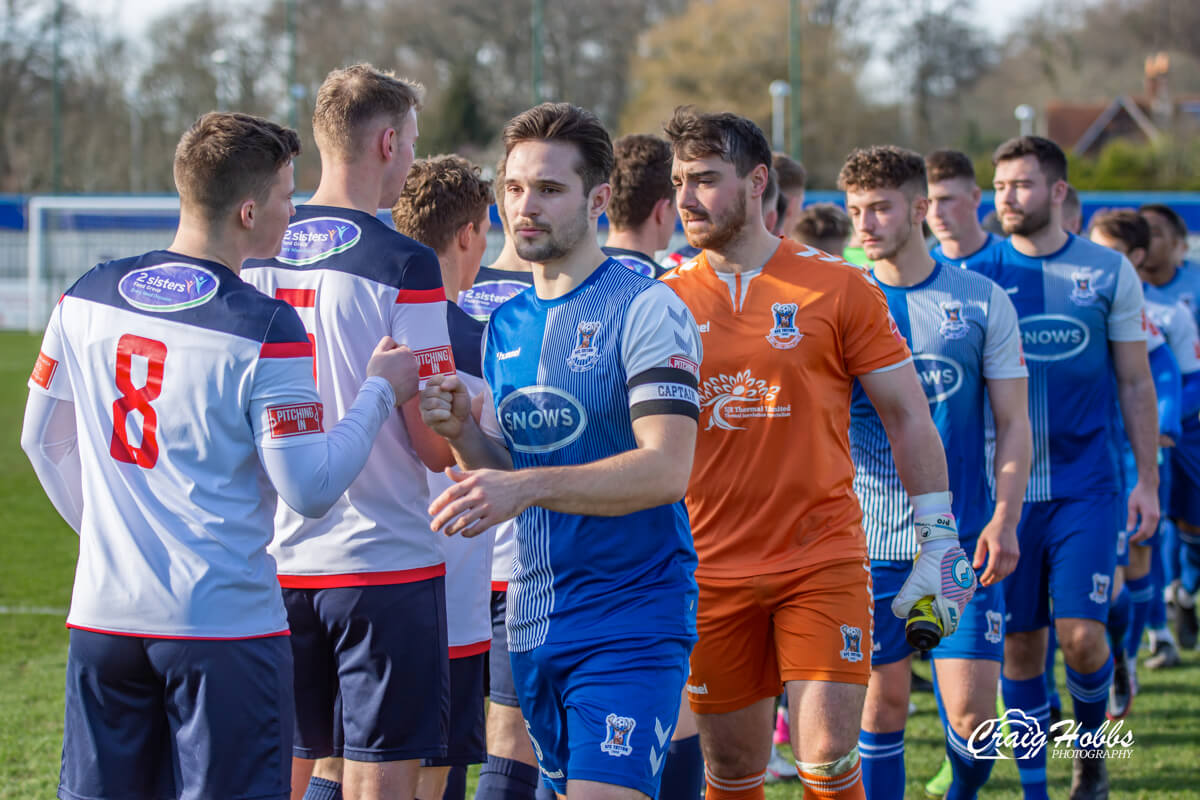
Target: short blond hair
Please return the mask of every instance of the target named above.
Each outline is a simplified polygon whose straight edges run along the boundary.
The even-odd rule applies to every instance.
[[[399,125],[410,110],[420,110],[424,92],[423,86],[416,82],[398,78],[390,71],[380,71],[369,64],[362,63],[329,72],[318,91],[313,117],[313,131],[318,148],[322,154],[335,155],[348,160],[353,159],[364,144],[363,139],[367,125],[383,117]]]

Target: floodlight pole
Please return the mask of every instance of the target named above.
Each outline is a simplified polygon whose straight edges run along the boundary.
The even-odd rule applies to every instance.
[[[791,100],[790,105],[790,156],[799,162],[802,158],[802,114],[801,110],[802,88],[802,66],[801,62],[802,42],[801,7],[800,0],[789,0],[789,29],[788,80]]]
[[[64,0],[57,0],[54,15],[53,61],[52,72],[52,162],[51,183],[53,193],[58,194],[62,191],[62,72],[61,43],[63,32]]]
[[[544,8],[544,0],[533,0],[531,16],[531,32],[532,90],[533,101],[536,106],[543,102],[542,91]]]
[[[302,89],[297,80],[297,51],[296,0],[286,0],[286,35],[288,46],[288,93],[290,98],[289,111],[289,125],[293,130],[298,129],[299,121],[299,100]]]

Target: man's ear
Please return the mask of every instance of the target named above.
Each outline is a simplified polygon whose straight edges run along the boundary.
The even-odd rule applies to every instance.
[[[659,199],[655,204],[652,211],[652,218],[655,223],[660,226],[666,224],[669,220],[673,226],[675,213],[673,197],[665,197]]]
[[[398,134],[397,130],[390,126],[383,129],[378,135],[378,147],[380,156],[386,163],[396,156]]]
[[[239,221],[242,226],[247,229],[253,229],[255,224],[255,202],[252,198],[244,201],[239,207],[238,211]]]
[[[592,219],[598,219],[606,211],[611,199],[612,192],[612,188],[610,184],[606,182],[594,187],[590,194],[589,205],[589,217]]]
[[[1144,261],[1147,254],[1146,248],[1134,248],[1129,252],[1127,257],[1135,269],[1140,267]]]
[[[454,241],[459,250],[465,251],[470,248],[475,230],[475,222],[467,222],[458,228],[455,234]]]

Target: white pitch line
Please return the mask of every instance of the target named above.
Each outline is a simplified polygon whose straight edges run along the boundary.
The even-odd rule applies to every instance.
[[[65,617],[68,609],[42,606],[0,606],[0,615],[33,615],[56,616]]]

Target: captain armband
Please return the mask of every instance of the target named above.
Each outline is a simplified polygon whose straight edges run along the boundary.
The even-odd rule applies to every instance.
[[[699,420],[698,364],[681,356],[674,356],[663,366],[653,367],[629,379],[627,385],[631,420],[652,415],[673,414],[687,416],[695,420]]]

